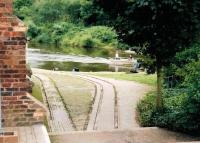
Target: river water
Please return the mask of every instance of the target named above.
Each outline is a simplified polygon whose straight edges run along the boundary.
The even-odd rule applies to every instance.
[[[49,53],[45,53],[43,52],[39,49],[33,49],[29,48],[27,51],[27,60],[29,65],[34,68],[38,68],[50,70],[57,69],[55,70],[68,71],[72,71],[74,67],[80,69],[80,71],[85,72],[94,72],[103,71],[122,72],[126,72],[130,71],[131,67],[123,66],[119,66],[112,64],[111,60],[109,59],[104,58],[100,57],[95,57],[76,55],[68,55]]]

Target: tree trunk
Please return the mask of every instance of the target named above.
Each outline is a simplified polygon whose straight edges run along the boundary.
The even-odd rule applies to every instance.
[[[160,62],[159,58],[157,58],[157,92],[156,105],[157,109],[160,109],[158,110],[162,109],[163,105],[162,92],[163,77],[163,73],[162,64]]]

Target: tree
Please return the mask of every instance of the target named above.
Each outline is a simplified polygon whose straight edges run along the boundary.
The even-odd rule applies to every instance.
[[[116,1],[112,0],[94,0],[95,4],[103,8],[106,13],[110,15],[111,23],[117,30],[121,38],[127,43],[131,45],[141,45],[146,44],[140,51],[145,55],[156,61],[155,62],[155,66],[157,71],[157,107],[159,110],[162,106],[162,81],[163,67],[168,65],[170,63],[170,59],[176,54],[176,52],[180,51],[193,42],[200,29],[200,1],[198,0],[139,0],[120,0]]]
[[[36,0],[14,0],[14,8],[15,14],[21,19],[23,19],[27,16],[25,15],[29,15],[29,13],[31,13],[30,7],[32,6],[35,1]]]

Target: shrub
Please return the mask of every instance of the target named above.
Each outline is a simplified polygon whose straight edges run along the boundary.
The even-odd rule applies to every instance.
[[[14,3],[14,11],[17,16],[21,19],[25,19],[29,14],[31,12],[30,7],[33,5],[34,1],[35,0],[15,0]]]
[[[94,27],[85,28],[81,27],[81,29],[77,28],[74,28],[67,32],[64,37],[62,41],[62,45],[65,46],[77,47],[90,48],[90,49],[96,47],[105,47],[108,45],[112,46],[110,47],[115,47],[117,44],[117,34],[111,28],[104,26],[92,26]]]
[[[155,109],[156,106],[155,105],[156,96],[155,92],[152,92],[148,93],[146,97],[145,97],[139,102],[137,106],[137,110],[139,114],[138,119],[141,125],[145,127],[148,127],[156,125],[154,124],[152,116],[154,111],[155,111],[156,107]]]
[[[27,33],[30,38],[34,38],[38,36],[38,34],[39,36],[41,31],[40,28],[35,25],[36,24],[31,21],[29,21],[28,24],[28,33]]]
[[[87,49],[91,49],[91,48],[95,47],[95,41],[92,41],[94,40],[90,37],[86,37],[82,38],[80,42],[80,46]]]
[[[163,100],[164,98],[164,106],[162,110],[156,110],[155,103],[156,98],[156,94],[154,93],[150,93],[140,101],[137,107],[137,110],[139,114],[138,117],[139,121],[142,126],[155,126],[167,128],[172,130],[179,131],[195,135],[200,135],[200,96],[199,92],[200,86],[200,79],[199,81],[200,74],[199,70],[200,64],[198,61],[196,64],[192,63],[187,66],[193,74],[188,74],[185,80],[188,83],[184,83],[185,87],[186,88],[181,89],[165,90]],[[190,69],[193,68],[193,70]]]
[[[35,40],[36,41],[40,43],[51,43],[52,39],[51,41],[51,38],[48,33],[42,33],[42,34],[38,36]]]
[[[106,44],[108,43],[112,43],[115,44],[117,41],[117,35],[116,33],[112,28],[104,26],[93,26],[89,28],[84,31],[84,32],[89,34],[93,37],[91,38],[97,39],[101,40],[99,41]]]

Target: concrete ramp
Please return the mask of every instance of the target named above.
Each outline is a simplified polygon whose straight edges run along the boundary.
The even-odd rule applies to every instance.
[[[60,134],[58,135],[54,134],[50,134],[50,137],[53,143],[166,143],[185,142],[195,141],[195,138],[181,134],[179,134],[162,129],[156,128],[136,128],[132,130],[122,130],[104,131],[100,131],[80,132],[73,132]]]

